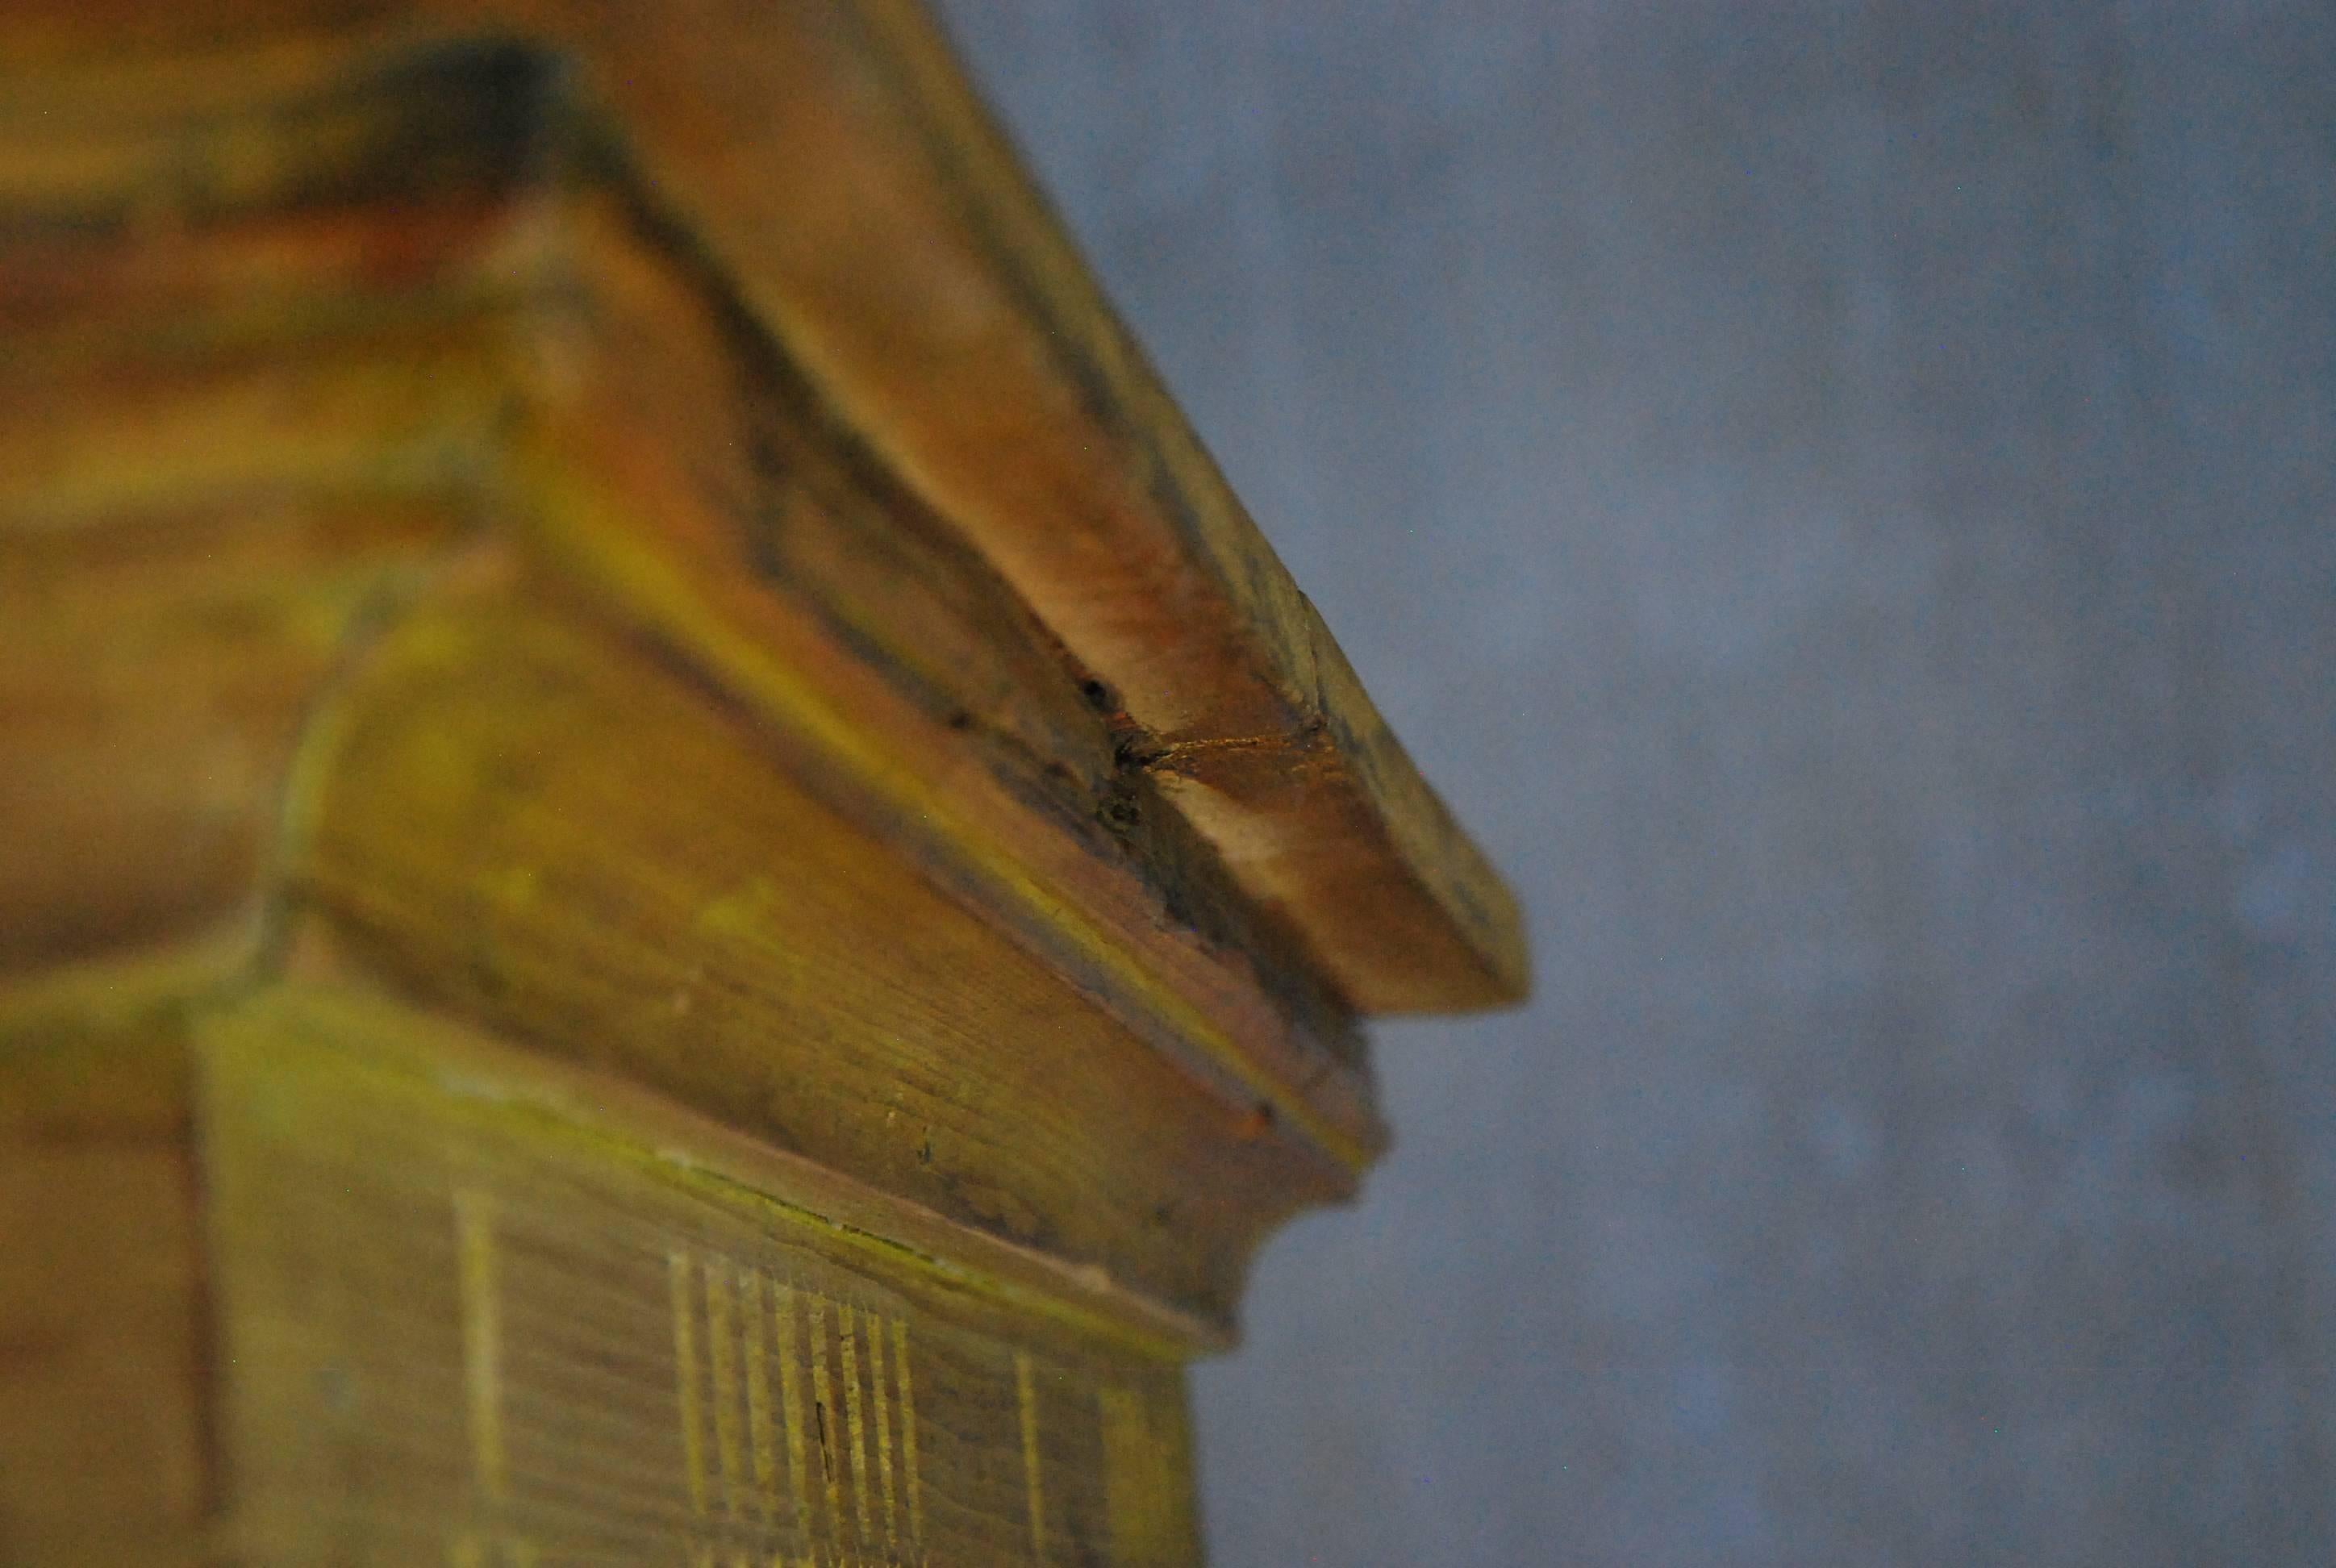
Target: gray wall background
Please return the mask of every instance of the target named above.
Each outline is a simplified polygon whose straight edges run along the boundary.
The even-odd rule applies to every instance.
[[[2336,18],[2327,4],[2025,7],[1867,0],[1820,5],[955,0],[952,27],[1195,422],[1428,771],[1516,879],[1535,922],[1541,990],[1519,1015],[1383,1030],[1379,1057],[1400,1144],[1358,1209],[1302,1222],[1261,1262],[1243,1351],[1199,1378],[1206,1512],[1218,1564],[2315,1564],[2336,1563]]]

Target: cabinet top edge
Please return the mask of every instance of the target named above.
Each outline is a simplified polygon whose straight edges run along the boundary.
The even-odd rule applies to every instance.
[[[238,54],[297,72],[301,60],[427,39],[484,38],[540,51],[607,114],[632,166],[867,446],[983,557],[1057,640],[1121,738],[1120,751],[1220,855],[1237,890],[1287,931],[1323,982],[1361,1014],[1455,1011],[1516,1002],[1530,985],[1523,918],[1499,875],[1427,784],[1108,303],[930,17],[911,0],[697,0],[685,6],[605,6],[580,0],[229,0],[194,9],[136,0],[13,0],[0,10],[0,63],[13,78],[83,60],[122,81],[182,76],[189,60]],[[161,113],[172,95],[148,85],[143,99]]]

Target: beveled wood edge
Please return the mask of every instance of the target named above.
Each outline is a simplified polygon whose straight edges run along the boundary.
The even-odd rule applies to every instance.
[[[1088,405],[1082,443],[1123,443],[1148,485],[1131,511],[1100,511],[1119,547],[1178,552],[1206,574],[1205,596],[1221,599],[1241,623],[1230,646],[1194,618],[1151,618],[1153,636],[1191,640],[1207,687],[1269,689],[1290,711],[1278,727],[1252,732],[1240,724],[1237,700],[1181,719],[1194,690],[1157,688],[1145,667],[1086,631],[1086,621],[1122,616],[1123,607],[1079,605],[1082,585],[1033,573],[1027,582],[1001,562],[1039,615],[1120,687],[1148,746],[1147,767],[1182,779],[1211,781],[1206,795],[1171,792],[1202,834],[1220,845],[1255,828],[1260,801],[1239,782],[1212,779],[1206,754],[1222,747],[1281,755],[1302,776],[1298,800],[1275,803],[1278,873],[1231,854],[1234,876],[1290,921],[1352,1005],[1365,1014],[1450,1011],[1514,1004],[1530,989],[1531,964],[1522,915],[1503,879],[1435,792],[1370,699],[1326,622],[1293,580],[1078,254],[1075,243],[929,15],[913,0],[865,0],[859,7],[871,47],[898,71],[896,112],[919,121],[926,156],[943,166],[962,221],[986,235],[994,268],[1019,289],[1036,336],[1056,352],[1049,372]],[[1346,843],[1307,843],[1308,823],[1352,823]],[[1348,870],[1335,881],[1307,870],[1328,851]],[[1387,926],[1416,928],[1416,943],[1387,942]],[[1367,877],[1376,897],[1357,899],[1354,882]],[[1224,803],[1223,821],[1211,813],[1207,795]],[[1053,520],[1026,524],[1041,539]]]
[[[92,9],[53,0],[13,0],[0,22],[23,58],[126,57],[267,39],[513,39],[560,56],[613,116],[641,169],[734,279],[740,297],[903,480],[975,544],[1091,677],[1124,726],[1130,765],[1190,784],[1165,792],[1260,907],[1291,932],[1327,983],[1364,1013],[1456,1010],[1517,1001],[1530,982],[1522,919],[1505,886],[1426,784],[1107,304],[930,19],[907,0],[805,0],[781,8],[729,0],[668,7],[590,5],[580,0],[230,0],[175,17],[157,0]],[[1259,797],[1264,768],[1211,768],[1224,748],[1290,765]]]
[[[730,1185],[783,1207],[877,1262],[1041,1316],[1152,1358],[1176,1359],[1224,1352],[1238,1343],[1237,1329],[1123,1285],[1101,1267],[1073,1262],[986,1232],[741,1131],[617,1074],[581,1066],[503,1040],[482,1025],[414,1002],[343,957],[326,926],[309,920],[287,925],[280,908],[236,916],[207,932],[155,949],[0,982],[0,1068],[56,1031],[60,1018],[118,1034],[151,1034],[151,1016],[168,1009],[184,1020],[156,1046],[175,1057],[218,1027],[258,1013],[311,1024],[346,1041],[357,1061],[413,1070],[422,1053],[394,1046],[398,1033],[426,1042],[443,1088],[465,1096],[495,1099],[556,1119],[626,1157]],[[200,1136],[200,1103],[189,1105],[190,1070],[178,1061],[136,1069],[161,1073],[149,1099],[125,1116],[118,1103],[83,1104],[69,1083],[53,1106],[0,1105],[0,1145],[122,1144]]]
[[[986,765],[965,734],[909,703],[862,661],[835,662],[743,628],[638,531],[593,522],[623,511],[591,463],[546,462],[538,448],[567,415],[560,405],[598,381],[621,395],[627,366],[570,346],[558,375],[529,382],[521,410],[501,428],[481,471],[484,501],[516,523],[529,553],[546,561],[597,614],[647,638],[732,702],[772,726],[799,780],[823,789],[834,807],[899,841],[931,881],[1000,922],[1015,940],[1217,1096],[1252,1117],[1279,1120],[1354,1177],[1383,1154],[1389,1138],[1351,1017],[1338,1000],[1294,985],[1287,943],[1240,940],[1179,917],[1166,867],[1068,831]],[[586,301],[599,289],[581,246],[548,235],[556,288]],[[596,172],[629,199],[638,173],[620,161]],[[832,773],[849,788],[822,784]]]
[[[984,768],[974,746],[868,677],[834,686],[835,648],[789,671],[791,650],[723,628],[640,532],[615,527],[624,551],[595,561],[533,521],[564,510],[526,451],[558,394],[545,387],[579,375],[574,343],[549,350],[563,369],[544,375],[544,338],[560,334],[543,296],[584,302],[598,286],[573,268],[566,211],[578,193],[557,183],[508,193],[501,220],[475,219],[468,239],[485,272],[445,271],[444,321],[427,309],[413,316],[448,342],[479,340],[462,353],[487,391],[449,392],[459,409],[425,427],[427,453],[404,453],[416,433],[363,433],[396,449],[399,485],[463,514],[498,514],[574,582],[598,612],[657,641],[725,695],[789,733],[857,780],[853,807],[925,845],[919,863],[959,896],[997,919],[1104,1008],[1245,1115],[1278,1121],[1356,1174],[1383,1149],[1387,1137],[1345,1009],[1297,986],[1291,956],[1279,948],[1189,928],[1173,892],[1128,855],[1073,834]],[[492,40],[334,35],[262,48],[238,40],[225,54],[91,63],[51,73],[20,105],[29,109],[74,178],[63,193],[86,200],[104,190],[79,153],[83,122],[151,140],[190,116],[206,122],[409,73],[418,60],[485,53],[515,68],[512,47]],[[55,163],[33,140],[0,147],[0,196],[37,194]],[[379,464],[343,439],[315,478],[380,482]],[[467,529],[432,551],[422,576],[433,579],[480,542]],[[638,175],[595,158],[589,177],[628,191]],[[375,595],[365,617],[375,631],[406,601]],[[279,878],[265,865],[249,897],[265,900]],[[177,495],[141,482],[131,498],[144,504]],[[40,527],[44,499],[37,486],[24,496]],[[307,728],[332,706],[307,699]],[[296,780],[284,787],[296,817],[302,791]],[[883,744],[865,731],[882,714]]]
[[[466,1021],[431,1011],[377,986],[343,961],[319,930],[306,927],[289,945],[277,977],[206,1013],[195,1027],[198,1037],[254,1018],[327,1031],[356,1067],[424,1077],[447,1093],[529,1114],[592,1144],[608,1157],[735,1190],[777,1207],[875,1266],[1061,1323],[1083,1336],[1156,1359],[1179,1360],[1232,1349],[1237,1338],[1231,1327],[1177,1309],[1121,1284],[1098,1267],[1078,1265],[962,1224],[801,1155],[781,1150],[616,1075],[586,1068],[509,1044]]]

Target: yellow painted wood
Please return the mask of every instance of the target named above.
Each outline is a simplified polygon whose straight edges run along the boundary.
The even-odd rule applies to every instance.
[[[17,1],[0,14],[0,1564],[102,1562],[1187,1563],[1196,1553],[1180,1366],[1230,1341],[1250,1256],[1291,1213],[1346,1197],[1385,1144],[1358,1015],[1513,999],[1524,981],[1522,933],[1505,891],[1427,790],[1089,283],[923,19],[893,0],[686,0],[680,9],[540,1]]]
[[[263,1562],[567,1561],[1181,1563],[1196,1561],[1178,1364],[1080,1307],[986,1275],[970,1235],[920,1252],[854,1230],[831,1212],[831,1184],[791,1180],[783,1163],[742,1172],[721,1131],[673,1113],[647,1125],[621,1110],[573,1115],[591,1082],[379,999],[312,990],[259,998],[207,1021],[200,1050],[201,1168],[210,1193],[211,1268],[220,1310],[226,1464],[238,1481],[225,1540]]]
[[[321,0],[239,0],[193,18],[160,5],[102,10],[27,0],[0,30],[0,74],[24,61],[6,117],[25,150],[0,163],[0,191],[67,234],[142,212],[200,232],[223,209],[297,205],[316,192],[361,209],[445,189],[556,197],[579,178],[620,187],[725,300],[733,329],[779,350],[844,439],[887,472],[907,502],[941,521],[1037,617],[1112,725],[1121,767],[1153,784],[1332,988],[1364,1012],[1475,1006],[1515,999],[1526,981],[1522,928],[1505,890],[1387,732],[1324,628],[1159,388],[915,8],[888,2],[702,0],[689,13],[539,0],[456,6],[414,0],[355,23]],[[273,117],[185,116],[188,190],[151,153],[169,102],[231,103],[243,83],[284,101]],[[55,271],[57,244],[44,236],[12,270]]]

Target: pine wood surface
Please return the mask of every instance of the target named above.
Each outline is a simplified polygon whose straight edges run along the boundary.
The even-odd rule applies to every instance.
[[[375,183],[403,199],[467,147],[501,146],[522,184],[582,139],[608,147],[732,293],[743,319],[784,347],[825,408],[1020,595],[1122,721],[1125,764],[1159,783],[1250,895],[1297,934],[1312,962],[1363,1010],[1449,1008],[1515,998],[1524,982],[1524,947],[1508,896],[1386,731],[1324,628],[1264,544],[1106,307],[920,13],[890,4],[601,7],[519,0],[486,8],[243,0],[230,7],[92,6],[20,0],[8,17],[10,131],[0,192],[46,219],[122,220],[115,201],[201,214],[287,177],[326,190],[372,158]],[[432,73],[467,51],[472,99],[436,119],[450,137],[404,126],[387,136],[350,80],[372,75],[377,92],[462,93]],[[184,126],[272,90],[284,105],[273,126],[219,132],[186,190]],[[71,129],[111,112],[119,126],[108,140]]]
[[[1257,1114],[1239,1084],[1144,1044],[1037,956],[931,885],[888,841],[867,833],[777,769],[750,727],[621,641],[489,583],[476,598],[416,614],[387,636],[336,696],[341,706],[302,763],[301,822],[286,858],[301,919],[325,926],[359,966],[465,1015],[665,1090],[739,1126],[968,1223],[1096,1269],[1178,1310],[1228,1327],[1248,1256],[1266,1231],[1296,1208],[1350,1193],[1354,1174],[1295,1125]]]
[[[1188,1563],[1196,1555],[1178,1363],[1231,1342],[1250,1257],[1291,1213],[1346,1198],[1385,1144],[1357,1013],[1510,998],[1524,976],[1507,896],[1433,799],[1100,300],[920,17],[891,5],[447,7],[243,0],[205,10],[20,0],[0,11],[0,1562]]]
[[[201,1549],[212,1480],[206,1392],[209,1382],[194,1169],[186,1146],[177,1140],[125,1138],[27,1143],[0,1138],[0,1563],[14,1564],[194,1561]]]
[[[779,1160],[681,1115],[655,1116],[652,1143],[584,1086],[461,1032],[346,993],[297,989],[213,1019],[202,1047],[205,1165],[215,1186],[212,1235],[228,1359],[252,1371],[233,1380],[224,1426],[241,1464],[233,1548],[267,1562],[1190,1562],[1193,1553],[1181,1378],[1150,1325],[1015,1282],[1020,1267],[986,1249],[902,1242],[900,1217],[852,1203],[818,1166]]]

